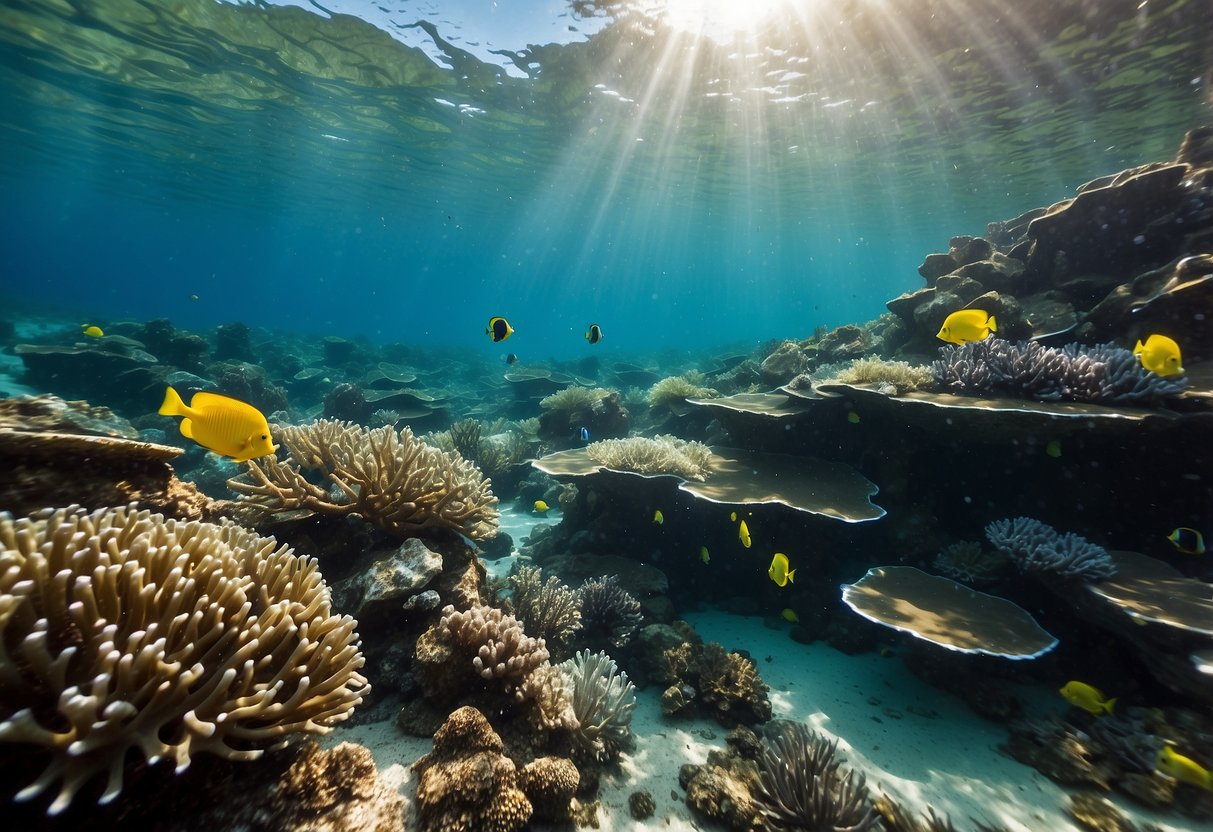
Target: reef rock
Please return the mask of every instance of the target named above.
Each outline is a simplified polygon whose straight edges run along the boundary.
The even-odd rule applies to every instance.
[[[414,596],[426,589],[430,582],[442,572],[443,560],[441,555],[431,550],[418,538],[410,538],[396,549],[371,563],[364,569],[333,587],[335,605],[360,620],[369,616],[372,611],[386,606],[398,610]]]

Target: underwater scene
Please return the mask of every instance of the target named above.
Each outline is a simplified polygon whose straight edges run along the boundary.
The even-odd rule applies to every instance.
[[[1166,832],[1213,829],[1213,285],[1213,3],[1190,0],[0,0],[0,801],[10,829],[301,832],[502,832],[587,829],[764,832]]]

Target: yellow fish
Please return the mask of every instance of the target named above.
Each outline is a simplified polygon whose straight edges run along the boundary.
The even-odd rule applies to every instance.
[[[1055,439],[1050,441],[1046,444],[1045,451],[1047,455],[1053,458],[1060,458],[1062,454],[1061,442]]]
[[[1165,745],[1159,750],[1156,761],[1156,770],[1176,780],[1193,785],[1209,791],[1213,791],[1213,773],[1195,761],[1175,751],[1171,745]]]
[[[179,425],[181,433],[211,451],[241,462],[273,454],[278,448],[272,443],[268,422],[261,412],[249,404],[217,393],[197,392],[188,407],[171,386],[166,389],[165,399],[159,410],[160,415],[185,417]]]
[[[591,324],[583,337],[592,345],[600,342],[602,338],[602,332],[600,326],[597,324]]]
[[[1198,530],[1187,527],[1177,527],[1167,537],[1177,550],[1184,554],[1195,555],[1205,554],[1206,549],[1202,533]]]
[[[1175,340],[1160,334],[1151,334],[1144,343],[1138,339],[1133,352],[1135,356],[1139,357],[1144,368],[1149,371],[1163,377],[1172,377],[1184,374],[1180,349]]]
[[[799,616],[790,608],[785,608],[781,613],[782,618],[792,623],[799,623]]]
[[[962,309],[948,315],[936,336],[939,340],[960,345],[973,341],[984,340],[997,330],[996,319],[981,309]]]
[[[533,505],[534,511],[541,514],[546,513],[550,507],[545,501],[540,499],[535,501]]]
[[[789,561],[785,554],[777,552],[774,555],[768,570],[768,575],[778,586],[783,587],[789,583],[794,582],[795,569],[788,571]]]
[[[859,424],[861,420],[860,415],[855,411],[853,410],[848,412],[847,417],[848,422],[852,424]]]
[[[710,555],[707,546],[701,546],[700,553],[700,559],[705,565],[710,563]]]
[[[1093,715],[1099,716],[1104,713],[1112,714],[1116,698],[1106,699],[1102,693],[1094,687],[1081,682],[1072,680],[1066,683],[1059,691],[1065,700],[1071,704],[1084,710]]]
[[[745,520],[742,520],[739,525],[739,529],[738,536],[743,546],[747,549],[751,547],[752,542],[748,526]]]
[[[495,342],[500,342],[505,340],[513,334],[514,330],[505,318],[501,317],[492,317],[485,331],[491,338]]]
[[[82,325],[82,334],[96,338],[100,338],[104,336],[103,330],[99,327],[95,325]]]
[[[662,525],[664,521],[664,516],[660,510],[655,510],[652,522],[659,525]]]
[[[730,519],[732,522],[736,522],[738,518],[737,513],[734,511],[730,513]]]

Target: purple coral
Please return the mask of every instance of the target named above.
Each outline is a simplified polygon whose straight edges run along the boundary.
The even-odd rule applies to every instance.
[[[993,521],[985,529],[986,536],[994,546],[1012,558],[1020,569],[1027,572],[1053,573],[1068,578],[1073,577],[1088,581],[1107,578],[1116,574],[1116,567],[1105,549],[1074,533],[1061,533],[1040,521],[1025,517]]]

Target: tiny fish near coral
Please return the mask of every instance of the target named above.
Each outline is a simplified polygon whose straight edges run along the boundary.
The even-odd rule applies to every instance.
[[[1096,688],[1080,681],[1070,680],[1059,691],[1063,698],[1072,705],[1080,708],[1095,716],[1099,716],[1105,713],[1111,715],[1117,698],[1108,699]]]

